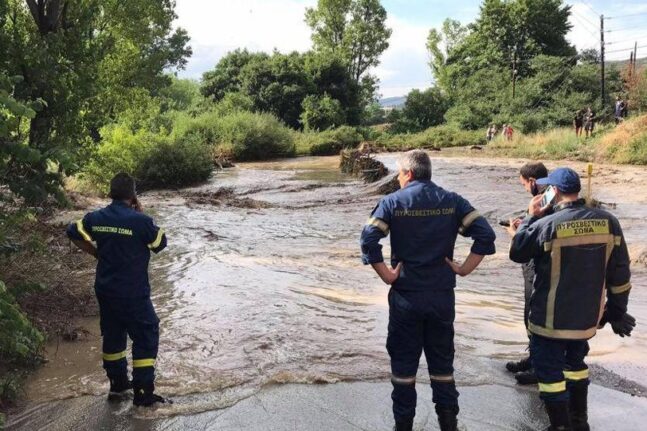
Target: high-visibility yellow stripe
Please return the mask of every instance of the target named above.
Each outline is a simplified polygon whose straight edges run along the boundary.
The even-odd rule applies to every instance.
[[[84,228],[82,219],[79,219],[76,223],[77,229],[85,241],[92,242],[92,238],[91,237]]]
[[[459,227],[459,231],[460,233],[464,233],[471,225],[475,220],[481,216],[479,212],[475,210],[468,214],[463,218],[461,222],[461,226]]]
[[[431,375],[430,373],[430,380],[432,381],[445,382],[449,383],[454,381],[454,378],[452,374],[446,375]]]
[[[585,370],[575,371],[564,371],[563,373],[566,379],[571,381],[575,381],[587,379],[589,378],[589,371],[590,370],[586,369]]]
[[[628,291],[632,288],[631,281],[627,283],[620,286],[609,286],[609,290],[610,290],[612,294],[620,294]]]
[[[147,246],[151,249],[154,249],[160,246],[164,233],[163,229],[159,229],[157,235],[156,239],[151,243]]]
[[[614,238],[614,242],[615,246],[620,246],[622,243],[622,237],[620,236],[615,236]]]
[[[134,359],[133,362],[133,368],[150,367],[154,366],[156,361],[153,357],[148,359]]]
[[[378,218],[372,217],[370,218],[369,218],[366,224],[374,226],[378,228],[386,235],[388,235],[389,231],[389,225],[385,222]]]
[[[103,360],[108,361],[117,361],[126,358],[127,354],[126,350],[121,352],[115,353],[103,353]]]
[[[565,380],[560,382],[554,383],[541,383],[541,382],[538,384],[540,393],[541,392],[548,393],[555,393],[562,392],[566,391],[566,384]]]
[[[415,384],[416,380],[416,376],[408,377],[400,377],[393,375],[392,374],[391,380],[393,384],[408,385],[410,385]]]

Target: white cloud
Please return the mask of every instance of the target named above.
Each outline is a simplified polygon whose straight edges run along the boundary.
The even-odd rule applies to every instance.
[[[197,78],[204,72],[210,69],[229,51],[239,48],[246,48],[250,50],[270,52],[275,48],[282,52],[305,51],[311,47],[310,30],[304,22],[305,8],[315,4],[316,0],[240,0],[235,2],[219,0],[210,1],[198,0],[177,0],[176,11],[178,17],[176,25],[187,30],[191,38],[191,43],[194,53],[182,75]]]
[[[571,10],[570,22],[573,27],[568,36],[569,41],[575,45],[579,51],[590,48],[600,49],[600,14],[604,13],[605,17],[623,16],[623,18],[605,18],[605,50],[607,51],[606,60],[625,60],[629,58],[630,51],[637,40],[638,45],[647,45],[647,28],[644,24],[644,16],[624,17],[626,15],[632,15],[647,12],[647,4],[614,4],[611,12],[604,10],[594,10],[586,4],[581,2],[573,2]],[[638,50],[638,57],[647,57],[647,49],[643,48]]]

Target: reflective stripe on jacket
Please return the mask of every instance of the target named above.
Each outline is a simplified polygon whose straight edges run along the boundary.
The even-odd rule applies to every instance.
[[[95,242],[97,246],[98,258],[95,283],[95,289],[97,293],[107,297],[144,297],[150,295],[150,287],[148,275],[148,268],[151,251],[158,253],[167,246],[167,240],[164,231],[155,225],[151,217],[136,211],[125,203],[120,201],[113,201],[109,206],[87,214],[81,219],[69,225],[67,229],[68,238]]]
[[[511,243],[510,257],[513,261],[522,263],[534,260],[536,273],[530,307],[529,329],[532,333],[551,338],[568,339],[587,339],[594,336],[606,302],[609,320],[616,320],[626,312],[629,292],[631,287],[629,255],[619,222],[612,214],[601,209],[585,207],[584,199],[557,206],[555,213],[540,219],[528,216],[520,226]]]
[[[391,251],[391,264],[395,267],[399,262],[403,263],[400,278],[393,284],[394,288],[402,290],[449,289],[455,287],[455,274],[445,261],[446,257],[453,258],[454,246],[458,234],[475,239],[471,249],[475,254],[486,255],[495,254],[495,234],[488,222],[472,207],[468,201],[457,194],[443,189],[430,181],[413,181],[404,188],[384,197],[374,209],[361,234],[362,260],[364,264],[383,262],[382,247],[378,242],[390,233]]]

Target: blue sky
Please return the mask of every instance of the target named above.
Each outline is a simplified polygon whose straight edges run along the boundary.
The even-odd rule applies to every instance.
[[[199,79],[204,72],[214,67],[218,60],[229,51],[240,47],[269,52],[275,48],[282,52],[305,51],[310,48],[310,31],[303,21],[305,8],[316,4],[316,0],[176,0],[178,19],[176,24],[186,29],[191,37],[194,54],[185,70],[180,72],[179,76]],[[425,47],[425,42],[429,29],[440,25],[447,16],[469,24],[478,14],[480,1],[460,0],[447,1],[431,0],[382,0],[388,14],[388,24],[393,30],[389,49],[383,54],[380,65],[373,72],[380,80],[380,93],[385,97],[404,95],[413,88],[426,88],[432,84],[433,78],[427,65],[428,57]],[[647,56],[647,0],[595,1],[567,1],[572,7],[571,23],[573,27],[568,39],[580,49],[592,47],[599,48],[599,14],[617,18],[608,20],[605,25],[609,32],[605,33],[610,59],[624,59],[629,57],[629,49],[637,39],[639,47],[639,56]]]

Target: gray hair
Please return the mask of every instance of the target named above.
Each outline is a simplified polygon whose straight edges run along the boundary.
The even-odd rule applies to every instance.
[[[397,161],[398,168],[406,172],[412,172],[413,180],[430,180],[432,173],[431,160],[426,152],[422,150],[412,150],[402,154]]]

